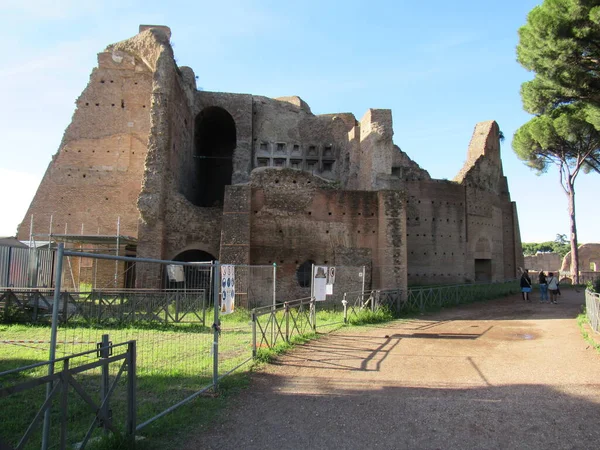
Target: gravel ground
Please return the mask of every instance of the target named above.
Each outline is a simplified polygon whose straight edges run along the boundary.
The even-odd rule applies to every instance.
[[[494,449],[596,449],[600,447],[600,355],[583,340],[575,319],[584,302],[584,293],[565,289],[558,305],[524,303],[519,296],[454,308],[408,321],[397,321],[380,326],[345,329],[299,347],[253,375],[251,386],[234,400],[221,422],[207,432],[190,437],[186,449]]]

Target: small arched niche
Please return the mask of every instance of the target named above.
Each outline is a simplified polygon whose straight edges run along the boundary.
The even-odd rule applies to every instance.
[[[233,169],[233,154],[237,141],[235,121],[227,111],[220,107],[211,106],[203,109],[197,116],[195,120],[194,149],[194,157],[196,169],[196,183],[197,189],[192,201],[196,206],[207,207],[222,207],[223,203],[225,187],[231,184]]]

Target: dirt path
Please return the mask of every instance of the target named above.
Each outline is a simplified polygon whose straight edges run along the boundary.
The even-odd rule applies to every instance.
[[[583,340],[575,319],[584,301],[582,292],[564,291],[559,305],[525,303],[517,297],[455,308],[406,322],[399,321],[376,327],[347,329],[300,347],[255,375],[251,387],[237,398],[222,422],[211,430],[188,441],[187,449],[371,449],[576,449],[599,448],[600,438],[600,355]]]

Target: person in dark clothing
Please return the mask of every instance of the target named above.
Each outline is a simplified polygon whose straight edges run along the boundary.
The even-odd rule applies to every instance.
[[[539,284],[541,297],[540,299],[540,303],[545,303],[549,301],[547,280],[544,271],[539,272]]]
[[[524,302],[525,301],[530,302],[529,295],[531,291],[531,280],[528,274],[528,270],[524,270],[524,271],[521,277],[520,284],[521,289]]]

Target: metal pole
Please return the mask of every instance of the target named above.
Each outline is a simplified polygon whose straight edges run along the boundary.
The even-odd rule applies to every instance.
[[[214,391],[216,392],[218,388],[218,343],[220,330],[219,315],[220,302],[219,301],[220,275],[220,265],[219,261],[215,261],[213,267],[214,274],[213,275],[213,291],[214,313],[214,319],[213,328],[214,332],[213,351],[213,381]]]
[[[252,341],[253,357],[256,358],[257,354],[256,329],[256,325],[257,317],[256,312],[253,308],[252,313]]]
[[[6,274],[6,281],[4,285],[6,287],[10,287],[10,271],[11,267],[12,251],[12,247],[8,247],[8,256]]]
[[[274,262],[273,265],[273,299],[271,321],[271,341],[273,346],[275,343],[275,331],[276,309],[276,273],[277,269],[276,266],[276,262]]]
[[[311,295],[310,308],[310,312],[309,316],[312,322],[311,326],[314,330],[315,329],[314,322],[314,317],[313,319],[314,312],[313,310],[315,302],[314,301],[315,298],[314,293],[314,272],[315,266],[316,265],[312,264],[311,271],[311,280],[310,278],[311,286]]]
[[[273,264],[273,306],[277,305],[276,304],[276,285],[277,267],[275,261]]]
[[[29,242],[29,246],[31,249],[33,242],[33,223],[34,225],[33,218],[33,213],[30,217],[30,225]]]
[[[365,283],[365,267],[363,264],[362,271],[362,284],[361,297],[361,301],[364,301]]]
[[[52,247],[52,237],[53,219],[53,215],[51,215],[50,218],[49,231],[49,235],[48,239],[49,243],[48,244],[48,248],[51,249]]]
[[[54,375],[54,362],[56,349],[58,318],[60,293],[62,276],[62,272],[64,248],[64,243],[59,243],[57,255],[57,267],[55,275],[55,287],[52,314],[52,320],[50,344],[48,372],[48,375]],[[50,423],[50,413],[51,409],[50,407],[45,411],[42,439],[42,450],[47,450],[49,445]],[[49,398],[52,388],[52,382],[49,382],[46,387],[46,398]]]
[[[128,391],[127,396],[127,408],[128,412],[127,417],[126,434],[131,440],[135,440],[136,424],[136,341],[131,341],[128,346],[128,351],[129,355],[127,365],[128,375],[128,380],[127,387]]]
[[[116,254],[117,258],[119,256],[120,238],[120,215],[117,220],[117,228],[116,249]],[[118,280],[118,259],[117,261],[116,259],[115,264],[114,286],[116,288],[117,288]]]
[[[103,364],[101,368],[100,400],[103,407],[102,406],[103,417],[107,418],[109,413],[108,399],[105,400],[105,398],[108,394],[109,390],[109,369],[108,364]],[[101,343],[100,358],[104,359],[109,357],[109,334],[103,334],[102,336]],[[108,434],[109,430],[106,423],[103,423],[105,433]]]

